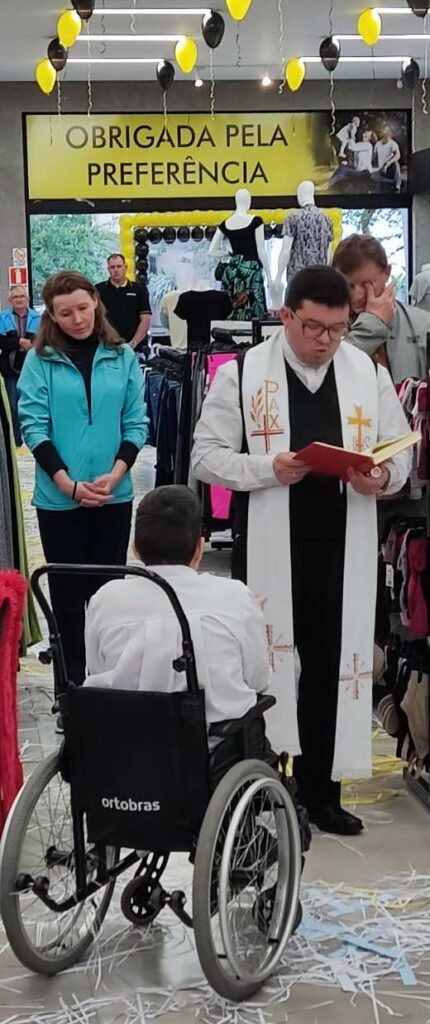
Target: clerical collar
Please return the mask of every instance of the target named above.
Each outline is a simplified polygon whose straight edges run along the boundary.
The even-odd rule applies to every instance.
[[[302,382],[310,391],[315,392],[319,389],[324,380],[332,361],[332,358],[322,365],[315,367],[309,365],[302,362],[295,353],[288,341],[287,334],[284,330],[283,349],[285,358],[291,368]]]

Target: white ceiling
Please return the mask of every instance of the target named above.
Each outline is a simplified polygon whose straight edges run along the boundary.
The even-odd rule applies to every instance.
[[[239,28],[240,61],[236,44],[236,23],[229,17],[223,0],[219,0],[212,5],[225,15],[226,31],[222,44],[214,53],[215,76],[219,79],[249,79],[261,77],[266,69],[274,76],[279,75],[280,60],[279,1],[285,13],[285,57],[318,55],[320,42],[329,32],[328,10],[331,0],[254,0],[248,15]],[[69,0],[0,0],[0,80],[33,80],[36,63],[45,56],[48,42],[55,35],[58,16],[69,5]],[[398,78],[401,58],[406,55],[415,56],[424,68],[425,44],[423,40],[404,41],[405,33],[423,33],[423,21],[410,13],[403,15],[386,14],[383,18],[383,32],[398,36],[395,40],[380,41],[375,50],[375,56],[399,56],[399,63],[375,63],[375,75],[379,78]],[[202,41],[199,16],[138,15],[135,20],[136,33],[191,34],[197,40],[199,52],[199,68],[204,78],[208,71],[208,49]],[[107,33],[131,34],[130,15],[109,16],[109,7],[132,7],[132,0],[96,0],[96,12],[90,22],[90,33],[100,33],[104,26]],[[111,42],[106,45],[105,57],[161,57],[173,59],[174,42],[135,42],[129,43]],[[97,80],[154,80],[156,68],[152,65],[126,63],[122,64],[95,64],[91,66],[91,77]],[[367,6],[367,0],[334,0],[334,32],[344,34],[355,33],[357,16]],[[342,63],[335,74],[339,78],[372,78],[372,69],[369,63]],[[136,7],[205,7],[201,0],[152,0],[152,5],[136,0]],[[370,51],[360,39],[342,42],[342,56],[369,56]],[[64,73],[67,81],[87,78],[87,65],[69,65]],[[328,78],[320,62],[307,65],[308,78]],[[81,38],[70,53],[70,57],[86,57],[87,41]],[[91,46],[92,57],[103,56],[103,44],[94,42]],[[408,11],[406,0],[392,0],[392,5]],[[177,70],[177,81],[187,78]],[[103,21],[100,16],[104,5],[106,10]],[[427,30],[430,35],[430,16]]]

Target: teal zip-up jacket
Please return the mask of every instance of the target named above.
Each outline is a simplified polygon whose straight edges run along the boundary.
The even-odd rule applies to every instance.
[[[19,404],[19,417],[24,440],[31,452],[44,441],[51,440],[67,468],[68,475],[74,480],[91,482],[112,469],[122,441],[132,442],[139,449],[144,445],[147,434],[146,408],[143,396],[143,378],[133,351],[128,345],[110,349],[100,344],[94,357],[91,380],[91,409],[89,409],[84,380],[81,373],[64,353],[49,348],[41,357],[34,350],[28,353],[18,384]],[[62,493],[44,470],[36,463],[35,489],[32,503],[38,508],[57,511],[78,508],[77,503]],[[129,470],[113,491],[112,503],[129,502],[133,497],[133,486]]]

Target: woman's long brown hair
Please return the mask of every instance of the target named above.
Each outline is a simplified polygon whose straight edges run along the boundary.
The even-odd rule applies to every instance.
[[[54,298],[61,295],[70,294],[79,289],[86,291],[90,296],[97,299],[97,306],[95,310],[95,317],[94,332],[100,342],[108,348],[119,348],[123,343],[119,336],[107,319],[105,308],[95,287],[90,280],[80,273],[75,271],[60,271],[47,279],[43,288],[42,295],[46,308],[42,315],[41,324],[34,346],[39,355],[46,354],[46,348],[49,347],[57,351],[65,351],[67,347],[67,338],[56,322],[52,321],[53,303]]]

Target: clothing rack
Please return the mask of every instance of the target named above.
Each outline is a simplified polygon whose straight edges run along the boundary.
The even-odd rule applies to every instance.
[[[409,766],[404,769],[403,774],[406,786],[421,802],[430,812],[430,774],[429,769],[418,772],[414,772]],[[430,537],[430,445],[427,446],[427,478],[429,482],[427,488],[427,536]],[[430,331],[427,335],[426,368],[426,374],[429,416],[430,414]],[[430,636],[427,639],[427,645],[429,649],[429,667],[430,665]],[[429,719],[428,726],[430,738],[430,700],[429,703]]]

